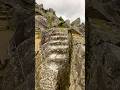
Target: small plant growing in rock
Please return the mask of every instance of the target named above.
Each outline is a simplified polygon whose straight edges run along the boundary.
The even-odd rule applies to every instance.
[[[62,22],[64,22],[64,19],[61,17],[59,17],[59,20]]]

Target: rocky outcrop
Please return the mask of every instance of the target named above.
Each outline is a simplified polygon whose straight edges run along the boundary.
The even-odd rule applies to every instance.
[[[3,11],[1,12],[0,13],[0,23],[2,20],[4,21],[8,23],[9,24],[4,23],[4,28],[5,26],[5,25],[9,25],[5,28],[2,29],[4,32],[2,36],[4,37],[1,37],[7,39],[5,40],[7,41],[3,40],[3,46],[4,44],[6,48],[5,49],[2,45],[3,51],[7,52],[5,57],[4,55],[4,59],[0,60],[0,90],[34,90],[34,67],[34,59],[35,55],[34,46],[34,34],[35,30],[34,19],[34,4],[33,7],[31,1],[27,1],[19,0],[21,1],[10,0],[12,1],[6,0],[1,0],[0,3],[0,11]],[[2,19],[1,17],[2,14]],[[7,11],[7,15],[6,13]],[[1,28],[1,24],[0,26]],[[0,32],[1,34],[1,30]],[[5,35],[6,34],[8,35]],[[1,45],[1,42],[0,44]],[[1,50],[1,47],[0,48]]]
[[[60,17],[57,17],[54,10],[50,8],[50,9],[47,10],[43,9],[43,5],[37,5],[36,3],[36,9],[35,9],[37,17],[40,16],[41,17],[42,16],[43,17],[42,20],[43,18],[47,19],[46,23],[47,22],[46,26],[47,24],[48,28],[57,27],[62,27],[66,28],[77,27],[81,28],[82,25],[80,21],[80,18],[78,18],[74,21],[71,23],[70,24],[70,20],[66,20],[66,21],[62,19],[64,18]]]
[[[80,18],[78,18],[70,24],[73,26],[80,27]]]
[[[73,49],[71,59],[72,59],[71,62],[71,69],[70,80],[71,86],[70,84],[70,89],[68,90],[85,90],[85,44],[84,46],[85,42],[85,37],[81,35],[72,34],[73,38],[73,41],[72,39],[73,46],[72,51]]]
[[[120,30],[119,32],[120,24],[119,26],[120,20],[118,19],[120,16],[119,11],[120,9],[118,0],[100,0],[96,2],[95,0],[89,0],[86,2],[88,2],[86,6],[88,6],[86,9],[86,16],[87,20],[86,29],[87,41],[86,45],[87,45],[86,51],[88,51],[86,56],[86,90],[119,90],[120,88],[120,84],[119,67],[120,63],[119,59],[120,53],[119,54],[120,49],[119,45],[120,39]]]
[[[3,59],[0,62],[0,90],[35,90],[33,89],[40,90],[80,90],[80,89],[84,90],[84,63],[84,50],[84,33],[83,35],[84,30],[81,28],[81,24],[78,25],[78,20],[76,24],[74,21],[74,28],[71,24],[69,20],[65,21],[61,17],[57,17],[54,10],[52,9],[45,10],[42,5],[32,5],[32,0],[31,1],[21,0],[17,1],[13,0],[12,1],[6,0],[2,1],[0,1],[0,4],[3,3],[0,6],[0,10],[2,7],[3,12],[0,12],[0,21],[5,20],[5,23],[9,21],[10,24],[6,24],[2,23],[3,24],[2,26],[0,22],[0,30],[9,30],[13,32],[7,41],[7,49],[6,47],[7,58]],[[10,11],[8,16],[5,16],[7,11],[9,10],[10,7]],[[79,52],[81,55],[81,57],[78,56],[76,52]],[[77,77],[74,77],[76,74],[77,73]],[[80,63],[78,64],[75,66],[76,63]],[[35,11],[34,13],[34,9],[35,7]],[[4,26],[7,25],[9,26]]]
[[[80,18],[77,19],[71,23],[70,24],[70,20],[68,20],[64,21],[62,17],[57,17],[54,10],[52,9],[50,9],[46,10],[42,8],[43,9],[38,9],[40,10],[36,12],[43,12],[41,13],[37,13],[36,16],[37,17],[42,17],[40,20],[36,18],[39,22],[39,23],[42,23],[42,26],[41,25],[36,23],[40,28],[37,30],[36,31],[36,36],[41,35],[41,37],[39,37],[39,41],[42,41],[38,43],[38,40],[36,40],[37,46],[40,48],[36,48],[39,50],[36,50],[36,85],[36,90],[85,90],[85,55],[85,50],[84,43],[85,45],[84,28],[84,24],[81,24],[80,22]],[[43,23],[41,22],[46,22],[45,25],[43,25],[45,23]],[[37,34],[37,32],[40,32],[40,34]],[[46,28],[44,27],[47,26]]]

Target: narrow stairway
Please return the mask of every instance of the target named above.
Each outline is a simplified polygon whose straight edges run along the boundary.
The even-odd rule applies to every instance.
[[[69,71],[70,67],[69,60],[69,48],[68,31],[65,27],[65,29],[61,28],[55,28],[51,29],[52,33],[49,35],[49,39],[47,43],[46,41],[45,49],[42,51],[44,60],[41,65],[41,69],[40,71],[41,75],[40,86],[41,86],[41,90],[68,90],[69,84]]]

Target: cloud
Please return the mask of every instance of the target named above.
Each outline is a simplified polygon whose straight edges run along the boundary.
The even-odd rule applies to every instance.
[[[60,16],[61,16],[65,19],[70,19],[72,21],[79,17],[81,18],[81,22],[85,22],[85,0],[37,0],[35,1],[39,4],[43,3],[45,9],[52,8],[55,10],[57,15]]]

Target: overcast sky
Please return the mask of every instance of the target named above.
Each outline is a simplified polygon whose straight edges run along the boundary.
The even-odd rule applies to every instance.
[[[81,22],[85,22],[85,0],[36,0],[37,3],[40,4],[42,3],[43,4],[45,9],[52,8],[55,10],[57,15],[60,16],[61,16],[65,19],[70,19],[72,21],[79,17],[81,18]]]

